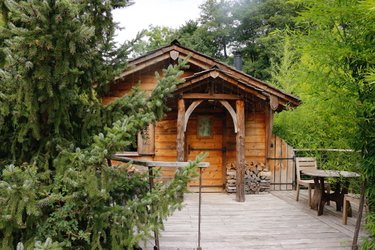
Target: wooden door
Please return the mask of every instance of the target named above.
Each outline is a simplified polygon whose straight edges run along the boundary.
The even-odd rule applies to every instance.
[[[223,116],[217,114],[213,115],[197,115],[193,114],[189,120],[186,133],[187,159],[192,161],[200,152],[207,152],[208,154],[204,161],[210,163],[210,167],[203,170],[202,179],[202,185],[206,191],[222,191],[224,182],[223,177],[223,125]],[[190,187],[198,187],[198,178],[190,183]]]

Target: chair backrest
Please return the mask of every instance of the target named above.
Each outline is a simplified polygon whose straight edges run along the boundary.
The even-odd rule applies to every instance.
[[[317,169],[317,165],[316,158],[314,157],[296,157],[296,166],[297,178],[298,182],[300,179],[301,181],[300,174],[301,176],[300,171],[304,170],[308,170]]]

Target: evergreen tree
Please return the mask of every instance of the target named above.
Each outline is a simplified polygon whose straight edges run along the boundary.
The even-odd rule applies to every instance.
[[[233,32],[235,43],[238,48],[242,53],[244,60],[244,71],[255,77],[264,80],[269,80],[271,75],[270,70],[271,60],[278,51],[274,46],[280,42],[279,37],[270,34],[288,28],[292,30],[296,28],[295,19],[299,11],[304,8],[302,4],[297,4],[291,1],[277,0],[242,0],[236,2],[233,8],[233,17],[238,26],[232,28],[237,32]]]
[[[222,0],[208,0],[200,6],[201,12],[199,20],[190,20],[179,28],[175,30],[165,27],[151,27],[144,33],[145,41],[138,41],[136,46],[138,49],[137,54],[141,54],[145,52],[167,44],[176,39],[183,45],[200,52],[223,61],[229,61],[228,58],[230,55],[233,41],[232,38],[232,33],[235,32],[233,24],[232,11],[232,4],[230,1]]]
[[[144,33],[146,39],[137,42],[137,55],[156,48],[157,46],[169,44],[173,39],[177,39],[185,46],[227,63],[231,64],[233,60],[233,51],[236,50],[242,52],[243,64],[243,71],[262,80],[269,80],[271,75],[270,71],[271,59],[277,51],[274,44],[278,44],[281,38],[269,35],[279,30],[282,30],[288,27],[292,29],[296,28],[295,22],[295,18],[300,10],[303,9],[303,5],[281,0],[261,0],[257,1],[251,0],[231,1],[219,0],[208,0],[200,6],[201,11],[199,20],[191,20],[187,22],[179,28],[175,30],[164,27],[151,27]]]
[[[209,54],[210,55],[216,58],[224,60],[228,58],[228,53],[233,41],[232,38],[232,34],[234,26],[233,20],[232,5],[231,1],[221,0],[220,1],[214,0],[208,0],[200,6],[201,12],[199,20],[201,32],[206,36],[205,40],[207,48],[211,47],[216,49]],[[201,37],[204,38],[203,34]]]
[[[119,50],[113,50],[113,34],[115,27],[111,20],[110,9],[124,5],[126,1],[116,1],[116,4],[98,4],[93,1],[76,2],[66,1],[5,1],[9,23],[8,28],[2,29],[2,37],[5,42],[5,46],[2,50],[6,55],[8,63],[2,72],[4,83],[2,93],[8,92],[12,109],[9,117],[3,118],[8,122],[8,126],[2,126],[3,129],[11,128],[12,137],[2,131],[2,141],[7,143],[1,151],[1,155],[6,156],[12,155],[17,162],[31,161],[31,157],[49,164],[46,160],[56,156],[55,145],[74,142],[80,146],[87,145],[90,139],[88,135],[96,131],[102,125],[92,121],[101,111],[96,91],[101,89],[102,84],[113,78],[124,65],[124,57],[121,53],[123,48]]]
[[[150,25],[147,30],[144,30],[138,33],[137,37],[132,41],[128,42],[132,44],[131,49],[131,53],[133,57],[140,56],[150,51],[152,51],[169,44],[175,39],[174,36],[175,30],[167,27],[161,26],[156,26]]]
[[[161,119],[166,110],[165,101],[180,81],[182,63],[168,67],[163,73],[163,77],[156,75],[158,84],[150,97],[136,88],[131,94],[107,106],[101,104],[100,97],[110,81],[125,65],[127,47],[123,46],[118,49],[114,48],[113,37],[115,26],[112,20],[111,10],[126,5],[126,1],[69,1],[59,0],[23,1],[5,0],[4,11],[7,23],[5,27],[0,28],[2,62],[4,66],[0,68],[0,170],[0,244],[2,249],[14,249],[16,245],[30,249],[58,248],[79,249],[133,249],[139,241],[150,236],[152,231],[160,229],[164,218],[181,204],[177,197],[184,189],[194,170],[195,163],[179,172],[168,186],[157,185],[150,193],[147,178],[141,173],[128,174],[127,167],[112,167],[107,164],[112,154],[134,141],[134,135],[149,124]]]

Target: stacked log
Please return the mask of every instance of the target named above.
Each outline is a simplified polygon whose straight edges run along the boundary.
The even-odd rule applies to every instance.
[[[234,164],[232,163],[230,163],[226,165],[226,191],[229,193],[235,193],[236,191],[236,169]]]
[[[257,194],[260,192],[269,192],[270,188],[270,181],[271,173],[267,167],[263,163],[251,162],[246,162],[245,165],[245,194]],[[226,191],[229,193],[236,193],[236,168],[235,163],[228,163],[226,166]]]

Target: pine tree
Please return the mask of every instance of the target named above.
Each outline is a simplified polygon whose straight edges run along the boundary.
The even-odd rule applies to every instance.
[[[126,1],[118,1],[114,4],[96,3],[98,1],[87,1],[83,3],[71,1],[5,1],[5,5],[8,10],[9,24],[7,29],[3,29],[1,33],[6,45],[2,52],[7,54],[8,65],[5,69],[3,80],[8,84],[2,92],[14,93],[12,100],[13,114],[7,119],[14,128],[12,132],[13,136],[6,138],[7,146],[1,152],[5,155],[11,154],[17,162],[30,161],[30,157],[37,158],[47,164],[46,160],[56,154],[55,148],[57,144],[72,142],[84,145],[89,142],[88,134],[98,129],[96,123],[89,122],[99,115],[101,111],[96,90],[103,88],[102,84],[113,78],[117,71],[124,66],[124,56],[121,60],[121,50],[114,50],[112,38],[115,26],[112,22],[110,12],[112,8],[123,6]],[[50,155],[44,155],[47,151]]]
[[[115,26],[112,20],[111,10],[126,5],[126,1],[71,1],[59,0],[23,1],[5,0],[4,11],[8,23],[0,29],[2,66],[0,70],[0,163],[0,243],[2,249],[13,249],[16,245],[30,249],[58,249],[62,247],[72,249],[132,249],[140,240],[149,237],[152,231],[160,229],[164,218],[181,205],[177,197],[184,189],[194,171],[195,162],[180,172],[168,186],[156,186],[150,193],[147,178],[142,174],[128,174],[127,167],[110,167],[107,160],[113,153],[133,142],[136,132],[164,116],[166,100],[179,82],[185,62],[166,68],[162,76],[156,75],[158,84],[150,97],[138,89],[108,106],[100,104],[100,96],[114,77],[125,65],[127,48],[123,46],[118,49],[114,47],[113,37]]]

